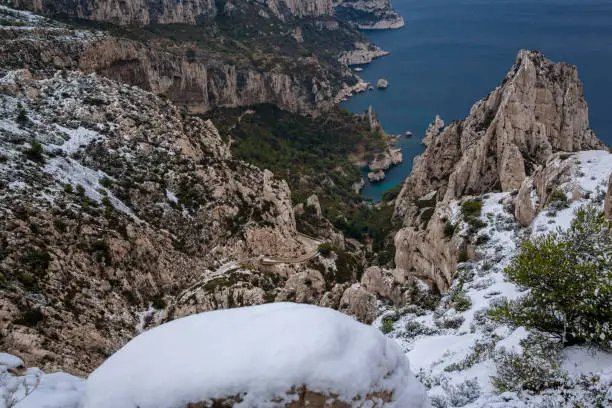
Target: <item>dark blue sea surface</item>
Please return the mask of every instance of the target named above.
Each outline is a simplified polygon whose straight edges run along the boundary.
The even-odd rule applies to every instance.
[[[447,122],[467,116],[472,105],[499,84],[512,65],[519,49],[538,49],[554,61],[564,61],[576,65],[583,84],[585,97],[589,105],[590,125],[601,139],[612,146],[612,0],[392,0],[393,7],[405,18],[406,26],[400,30],[369,31],[365,34],[374,42],[393,54],[376,60],[359,73],[363,79],[374,84],[379,77],[389,79],[389,89],[372,91],[353,97],[342,105],[354,112],[362,112],[371,104],[386,131],[394,135],[409,130],[414,133],[413,139],[402,139],[399,143],[404,153],[404,163],[388,171],[386,181],[372,185],[367,183],[363,196],[379,200],[382,192],[402,182],[411,170],[413,157],[423,151],[420,141],[429,122],[438,114]]]

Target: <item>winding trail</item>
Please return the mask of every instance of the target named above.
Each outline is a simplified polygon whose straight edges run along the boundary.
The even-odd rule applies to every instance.
[[[228,262],[222,265],[216,270],[182,292],[177,298],[175,305],[178,305],[201,289],[205,285],[212,280],[221,276],[239,269],[248,265],[258,264],[262,266],[267,266],[279,264],[298,264],[306,262],[318,256],[319,254],[318,247],[323,241],[297,232],[297,239],[301,241],[304,247],[308,248],[308,251],[304,254],[294,258],[286,258],[263,255],[236,260]]]

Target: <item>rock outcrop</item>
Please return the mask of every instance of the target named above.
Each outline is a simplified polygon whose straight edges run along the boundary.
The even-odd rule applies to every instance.
[[[339,0],[335,2],[334,13],[339,19],[355,23],[361,29],[392,29],[399,28],[404,26],[404,20],[391,6],[390,0]]]
[[[354,43],[355,49],[343,52],[339,58],[340,62],[347,65],[356,65],[367,64],[371,62],[376,58],[388,55],[390,52],[385,51],[371,43],[358,42]]]
[[[603,144],[588,127],[588,109],[582,93],[582,87],[575,67],[564,63],[552,63],[538,51],[519,51],[515,64],[500,86],[472,107],[470,114],[465,120],[453,122],[440,131],[444,123],[437,118],[428,130],[423,142],[427,147],[425,152],[415,159],[412,172],[405,182],[396,202],[394,217],[402,228],[395,237],[396,251],[396,266],[408,276],[417,276],[433,282],[441,291],[449,287],[462,243],[458,238],[445,238],[444,226],[452,215],[450,203],[463,197],[499,190],[508,191],[520,189],[527,176],[533,174],[537,167],[545,164],[553,153],[604,148]],[[526,221],[529,217],[528,209],[517,210]]]
[[[385,170],[387,170],[391,167],[403,162],[403,157],[400,149],[398,148],[388,147],[386,150],[378,154],[368,165],[370,171],[367,176],[370,182],[377,182],[385,179]]]
[[[310,226],[316,239],[298,233],[288,184],[267,171],[232,158],[228,144],[223,141],[214,125],[151,93],[91,74],[59,71],[51,77],[17,69],[0,77],[0,219],[0,347],[48,370],[65,370],[82,376],[140,331],[174,318],[198,312],[279,301],[305,302],[340,308],[360,318],[370,322],[375,316],[376,298],[370,293],[353,296],[345,291],[358,280],[364,264],[362,252],[345,250],[344,238],[323,215],[317,195],[309,196],[298,217],[302,227]],[[318,245],[325,241],[333,244],[336,254],[318,255]]]
[[[377,88],[380,89],[384,89],[388,88],[389,84],[387,80],[383,78],[379,78],[377,82]]]

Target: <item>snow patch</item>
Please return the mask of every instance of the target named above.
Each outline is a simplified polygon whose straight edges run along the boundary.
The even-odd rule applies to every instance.
[[[373,327],[360,324],[351,318],[331,309],[291,303],[275,303],[251,307],[208,312],[179,319],[155,328],[138,336],[117,352],[88,377],[84,408],[131,407],[149,408],[158,407],[183,406],[187,402],[196,402],[240,394],[243,400],[234,407],[279,407],[279,402],[269,402],[275,398],[290,400],[296,398],[286,394],[292,387],[305,385],[310,391],[335,394],[350,404],[354,396],[382,390],[392,391],[394,400],[390,407],[427,407],[423,390],[410,371],[408,361],[397,346]]]

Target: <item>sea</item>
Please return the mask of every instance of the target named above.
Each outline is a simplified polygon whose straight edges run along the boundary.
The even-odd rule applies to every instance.
[[[576,65],[584,88],[585,97],[589,105],[590,125],[604,142],[612,146],[612,0],[392,0],[392,5],[404,18],[406,25],[402,29],[364,32],[371,40],[392,54],[362,67],[358,75],[375,86],[378,78],[386,78],[389,82],[388,89],[370,91],[350,98],[343,106],[353,112],[362,112],[372,106],[384,128],[389,134],[403,134],[407,131],[414,133],[411,138],[402,137],[398,143],[404,154],[404,163],[388,171],[385,181],[372,184],[367,181],[361,195],[378,202],[383,192],[401,183],[411,172],[413,158],[424,150],[420,142],[428,125],[438,113],[445,122],[466,117],[472,105],[486,95],[502,81],[520,49],[537,49],[554,61],[563,61]]]

